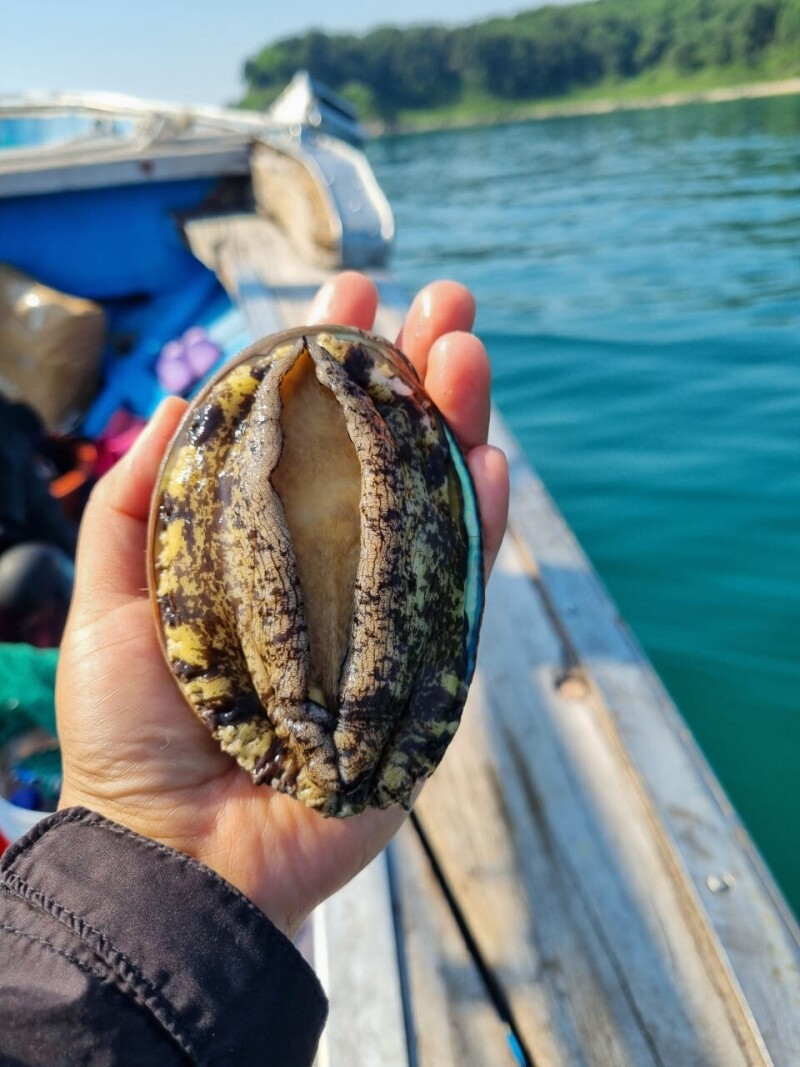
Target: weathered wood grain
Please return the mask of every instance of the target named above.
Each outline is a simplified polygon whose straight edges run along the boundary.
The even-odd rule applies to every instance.
[[[514,1067],[516,1061],[508,1042],[508,1032],[488,996],[483,982],[439,887],[413,827],[407,823],[390,847],[397,885],[400,930],[404,947],[409,1018],[416,1056],[414,1067]]]
[[[536,571],[538,586],[572,660],[581,664],[607,714],[604,727],[611,742],[634,775],[652,810],[653,830],[669,843],[667,874],[681,881],[696,913],[702,916],[702,930],[725,973],[725,987],[743,1003],[764,1054],[772,1055],[776,1063],[800,1063],[800,930],[752,842],[661,683],[538,478],[525,461],[501,420],[494,418],[493,437],[510,455],[512,471],[511,523],[517,548]]]
[[[288,238],[271,219],[246,213],[202,217],[186,222],[184,231],[194,254],[216,273],[230,294],[241,304],[255,337],[291,326],[303,325],[307,318],[309,305],[318,289],[337,272],[300,260]],[[383,272],[371,272],[381,296],[374,329],[379,334],[393,340],[397,337],[409,296],[399,284]]]
[[[658,816],[606,730],[604,709],[587,686],[580,696],[580,678],[573,678],[569,698],[558,691],[565,651],[545,607],[511,542],[504,549],[491,582],[477,677],[461,728],[443,764],[424,791],[416,809],[484,956],[505,987],[515,1020],[537,1065],[585,1064],[600,1067],[644,1067],[648,1064],[744,1065],[769,1062],[706,931],[705,924],[659,830]]]
[[[316,969],[329,997],[330,1015],[318,1054],[316,1067],[386,1067],[412,1067],[408,1054],[403,1002],[397,959],[394,922],[385,855],[380,855],[345,888],[318,907],[313,919],[313,957]]]

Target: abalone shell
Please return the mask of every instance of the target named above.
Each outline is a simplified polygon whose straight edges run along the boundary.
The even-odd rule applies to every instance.
[[[460,449],[405,356],[384,340],[352,329],[330,326],[289,331],[257,342],[224,368],[191,405],[169,450],[155,491],[151,519],[151,588],[166,660],[187,702],[220,744],[252,777],[328,815],[349,816],[369,806],[410,805],[416,784],[436,768],[458,725],[474,666],[483,601],[481,534],[475,495]]]

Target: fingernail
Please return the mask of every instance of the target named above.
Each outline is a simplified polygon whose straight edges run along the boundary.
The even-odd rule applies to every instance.
[[[310,307],[309,314],[309,322],[314,323],[327,322],[330,318],[331,306],[335,291],[335,286],[328,281],[319,291],[313,300]]]
[[[430,318],[433,314],[434,304],[433,293],[431,287],[427,287],[419,293],[417,300],[418,308],[419,313],[426,318]]]
[[[120,462],[128,461],[132,463],[138,462],[138,456],[147,450],[150,440],[160,432],[161,424],[167,417],[167,413],[170,408],[181,407],[181,415],[188,405],[183,399],[172,395],[161,400],[156,408],[126,454],[122,458]],[[174,415],[170,415],[169,418],[177,423],[178,417],[177,411]]]
[[[148,420],[137,440],[147,440],[157,431],[169,408],[174,406],[177,398],[173,396],[169,396],[164,398],[160,401]]]

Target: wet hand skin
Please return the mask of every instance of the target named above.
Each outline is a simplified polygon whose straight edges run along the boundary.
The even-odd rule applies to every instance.
[[[147,585],[149,503],[165,452],[186,409],[183,401],[172,398],[161,407],[132,451],[99,483],[86,510],[81,530],[74,600],[60,658],[56,698],[64,771],[61,807],[81,804],[157,841],[179,849],[211,867],[250,898],[283,930],[291,935],[315,905],[356,874],[384,847],[406,817],[403,808],[369,809],[351,819],[328,819],[268,786],[257,786],[217,745],[202,722],[189,712],[162,653]],[[411,306],[399,342],[447,420],[465,456],[479,499],[486,574],[490,570],[505,528],[508,493],[507,465],[501,452],[485,444],[489,410],[489,362],[481,342],[470,333],[475,308],[470,293],[454,282],[436,282],[422,291]],[[338,275],[324,289],[307,317],[310,322],[342,322],[364,329],[371,328],[378,296],[373,283],[359,274]]]

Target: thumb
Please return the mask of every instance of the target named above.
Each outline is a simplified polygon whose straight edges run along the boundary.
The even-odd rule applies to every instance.
[[[148,517],[151,497],[165,451],[187,407],[186,402],[177,396],[163,401],[144,430],[125,457],[100,480],[91,495],[81,523],[76,570],[76,581],[71,622],[81,624],[90,622],[133,598],[140,598],[147,590],[146,564]]]

